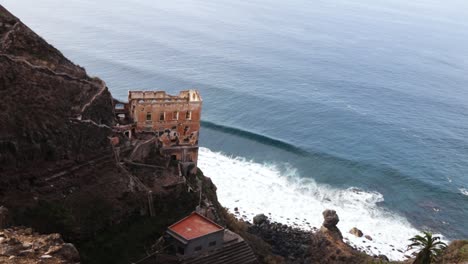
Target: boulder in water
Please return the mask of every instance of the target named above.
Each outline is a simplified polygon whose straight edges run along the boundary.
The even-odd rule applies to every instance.
[[[363,232],[357,228],[355,227],[354,227],[348,232],[351,234],[355,235],[357,237],[361,237],[363,236]]]
[[[263,214],[260,214],[256,215],[253,219],[253,223],[256,225],[260,225],[268,220],[268,217]]]
[[[334,238],[336,240],[341,240],[344,238],[343,237],[340,231],[336,226],[339,221],[339,217],[336,213],[336,211],[327,209],[322,213],[324,218],[324,221],[320,230],[322,233],[327,234]]]
[[[327,209],[322,213],[324,218],[323,226],[329,229],[335,227],[339,221],[339,218],[335,210],[331,210]]]

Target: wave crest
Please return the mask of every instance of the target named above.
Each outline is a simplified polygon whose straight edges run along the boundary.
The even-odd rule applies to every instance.
[[[466,196],[468,196],[468,189],[466,188],[461,188],[459,189],[462,194]]]
[[[236,135],[240,136],[244,138],[253,140],[257,142],[265,144],[265,145],[278,147],[284,150],[300,155],[306,155],[310,153],[298,147],[284,141],[252,132],[245,130],[233,127],[218,124],[208,121],[201,121],[201,125],[204,127],[219,131],[227,134]]]
[[[339,189],[323,184],[318,184],[312,179],[300,177],[296,169],[286,164],[260,164],[241,157],[233,157],[201,147],[199,151],[199,166],[207,176],[211,177],[218,189],[218,197],[221,203],[232,211],[237,207],[240,213],[239,217],[249,220],[258,213],[264,213],[270,216],[272,220],[308,229],[315,227],[320,227],[323,220],[322,213],[324,209],[333,209],[337,211],[341,219],[338,226],[349,243],[371,254],[386,254],[390,259],[403,260],[409,238],[420,233],[404,218],[377,205],[384,200],[383,195],[377,192],[371,192],[352,187],[345,189]],[[357,227],[372,237],[372,241],[355,237],[347,232],[353,227]]]

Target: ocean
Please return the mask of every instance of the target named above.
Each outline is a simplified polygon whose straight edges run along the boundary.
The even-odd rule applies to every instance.
[[[232,211],[237,207],[240,213],[238,217],[251,220],[255,214],[265,213],[274,220],[304,228],[321,227],[323,209],[335,209],[340,217],[339,227],[349,243],[373,254],[385,254],[392,259],[403,259],[409,238],[423,230],[429,230],[442,236],[447,241],[468,236],[468,2],[460,0],[422,0],[288,1],[266,0],[235,1],[219,0],[124,1],[56,0],[2,0],[2,4],[71,60],[85,67],[90,75],[102,77],[116,98],[126,100],[127,90],[164,90],[173,93],[190,88],[199,89],[204,100],[199,167],[217,184],[220,202]],[[347,232],[353,227],[357,227],[372,237],[372,241],[355,237]]]

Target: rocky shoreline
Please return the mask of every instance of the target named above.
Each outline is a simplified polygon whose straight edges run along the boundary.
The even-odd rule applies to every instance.
[[[311,255],[310,244],[311,246],[313,233],[309,232],[283,224],[275,222],[271,222],[263,213],[253,218],[253,223],[248,227],[248,232],[259,237],[272,246],[272,253],[283,257],[289,263],[310,263]]]
[[[391,261],[404,261],[415,257],[414,250],[407,250],[407,244],[392,244],[384,243],[383,244],[377,233],[377,237],[375,237],[357,227],[354,227],[350,229],[341,230],[342,241],[357,251],[375,258],[380,258]],[[314,234],[320,231],[320,226],[318,227],[314,226],[305,219],[301,219],[293,216],[289,218],[281,218],[271,214],[272,213],[259,214],[264,215],[269,219],[269,224],[280,226],[306,234]],[[252,211],[239,207],[234,207],[233,212],[236,217],[240,220],[248,223],[254,226],[254,222],[252,219],[257,215],[252,213]]]
[[[324,220],[320,229],[314,229],[314,231],[307,231],[299,228],[276,222],[272,222],[266,215],[262,214],[256,215],[253,219],[252,223],[248,222],[248,232],[259,237],[264,241],[271,245],[273,254],[281,256],[285,263],[297,264],[302,263],[359,263],[375,261],[381,263],[388,263],[389,259],[384,255],[379,255],[369,256],[344,242],[341,232],[336,226],[339,222],[339,218],[336,212],[332,210],[325,210],[323,213]]]

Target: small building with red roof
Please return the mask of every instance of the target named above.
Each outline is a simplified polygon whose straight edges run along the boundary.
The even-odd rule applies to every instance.
[[[207,218],[195,212],[177,222],[169,227],[168,228],[167,232],[173,239],[173,245],[175,246],[176,254],[181,257],[188,257],[200,254],[209,251],[215,250],[223,246],[224,228]]]

